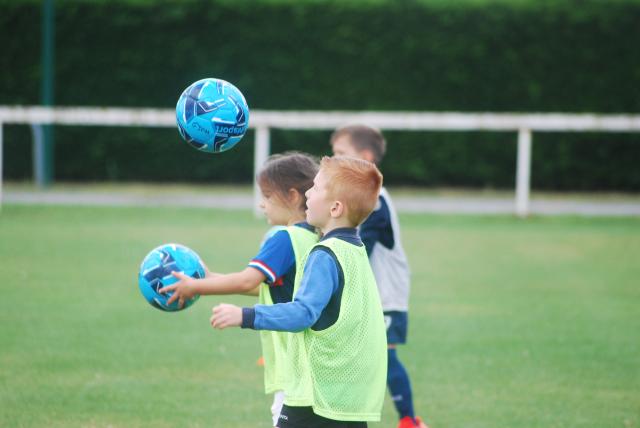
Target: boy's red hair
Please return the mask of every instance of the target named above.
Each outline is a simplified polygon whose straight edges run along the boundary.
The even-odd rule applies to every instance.
[[[383,179],[382,175],[374,163],[352,157],[340,156],[328,157],[324,156],[321,161],[320,167],[327,179],[327,190],[330,196],[343,203],[347,210],[348,219],[354,227],[364,222],[374,209],[377,203]]]

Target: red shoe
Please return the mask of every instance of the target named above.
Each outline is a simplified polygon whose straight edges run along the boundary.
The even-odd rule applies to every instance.
[[[397,428],[428,428],[428,426],[424,423],[420,417],[411,418],[410,416],[405,416],[400,420]]]

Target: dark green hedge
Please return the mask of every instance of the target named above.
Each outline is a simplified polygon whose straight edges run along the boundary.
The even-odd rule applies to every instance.
[[[261,109],[568,112],[640,113],[640,4],[636,1],[491,2],[386,2],[210,1],[158,2],[57,0],[56,97],[57,105],[174,107],[178,94],[191,82],[206,76],[228,79],[242,89],[251,107]],[[199,153],[179,142],[176,131],[163,129],[56,127],[56,180],[251,181],[252,134],[231,152],[213,157]],[[387,183],[401,184],[511,188],[514,181],[516,135],[508,133],[427,133],[389,132],[390,150],[383,166]],[[640,170],[632,161],[640,158],[639,134],[534,134],[533,185],[537,189],[640,190]],[[40,74],[40,2],[0,0],[0,39],[4,45],[0,61],[0,104],[34,104],[39,102]],[[31,177],[29,133],[24,127],[6,126],[5,131],[5,175],[17,179]],[[273,150],[295,148],[326,154],[328,132],[277,132],[272,135]]]

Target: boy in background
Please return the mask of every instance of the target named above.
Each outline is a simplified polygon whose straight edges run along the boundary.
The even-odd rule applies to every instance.
[[[319,243],[313,246],[306,260],[301,278],[296,278],[293,302],[241,308],[223,303],[213,308],[212,326],[219,329],[236,326],[261,330],[291,331],[287,350],[289,377],[284,389],[285,397],[278,428],[364,428],[368,421],[379,421],[384,398],[387,367],[385,327],[378,291],[364,245],[359,236],[357,227],[367,218],[376,205],[383,177],[373,163],[349,157],[324,157],[312,186],[307,192],[307,222],[320,230],[323,236]]]
[[[399,416],[398,428],[426,427],[420,417],[416,417],[414,412],[411,386],[408,373],[398,358],[396,345],[406,343],[408,318],[408,305],[410,285],[410,271],[406,255],[401,243],[398,217],[388,192],[383,186],[380,192],[378,203],[372,213],[360,227],[360,236],[365,245],[380,294],[387,331],[388,353],[388,364],[387,385]],[[381,132],[371,127],[360,125],[350,125],[338,129],[332,134],[330,141],[334,155],[349,156],[369,161],[379,165],[386,153],[386,142]]]

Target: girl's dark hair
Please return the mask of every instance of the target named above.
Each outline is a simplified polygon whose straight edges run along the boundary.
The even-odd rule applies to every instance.
[[[306,199],[305,192],[313,186],[313,180],[319,170],[319,166],[316,158],[308,154],[294,151],[291,151],[280,154],[271,155],[256,177],[258,184],[263,191],[267,189],[276,192],[284,201],[288,200],[288,193],[290,189],[295,189],[302,197],[302,202],[299,208],[304,208],[306,204]]]

